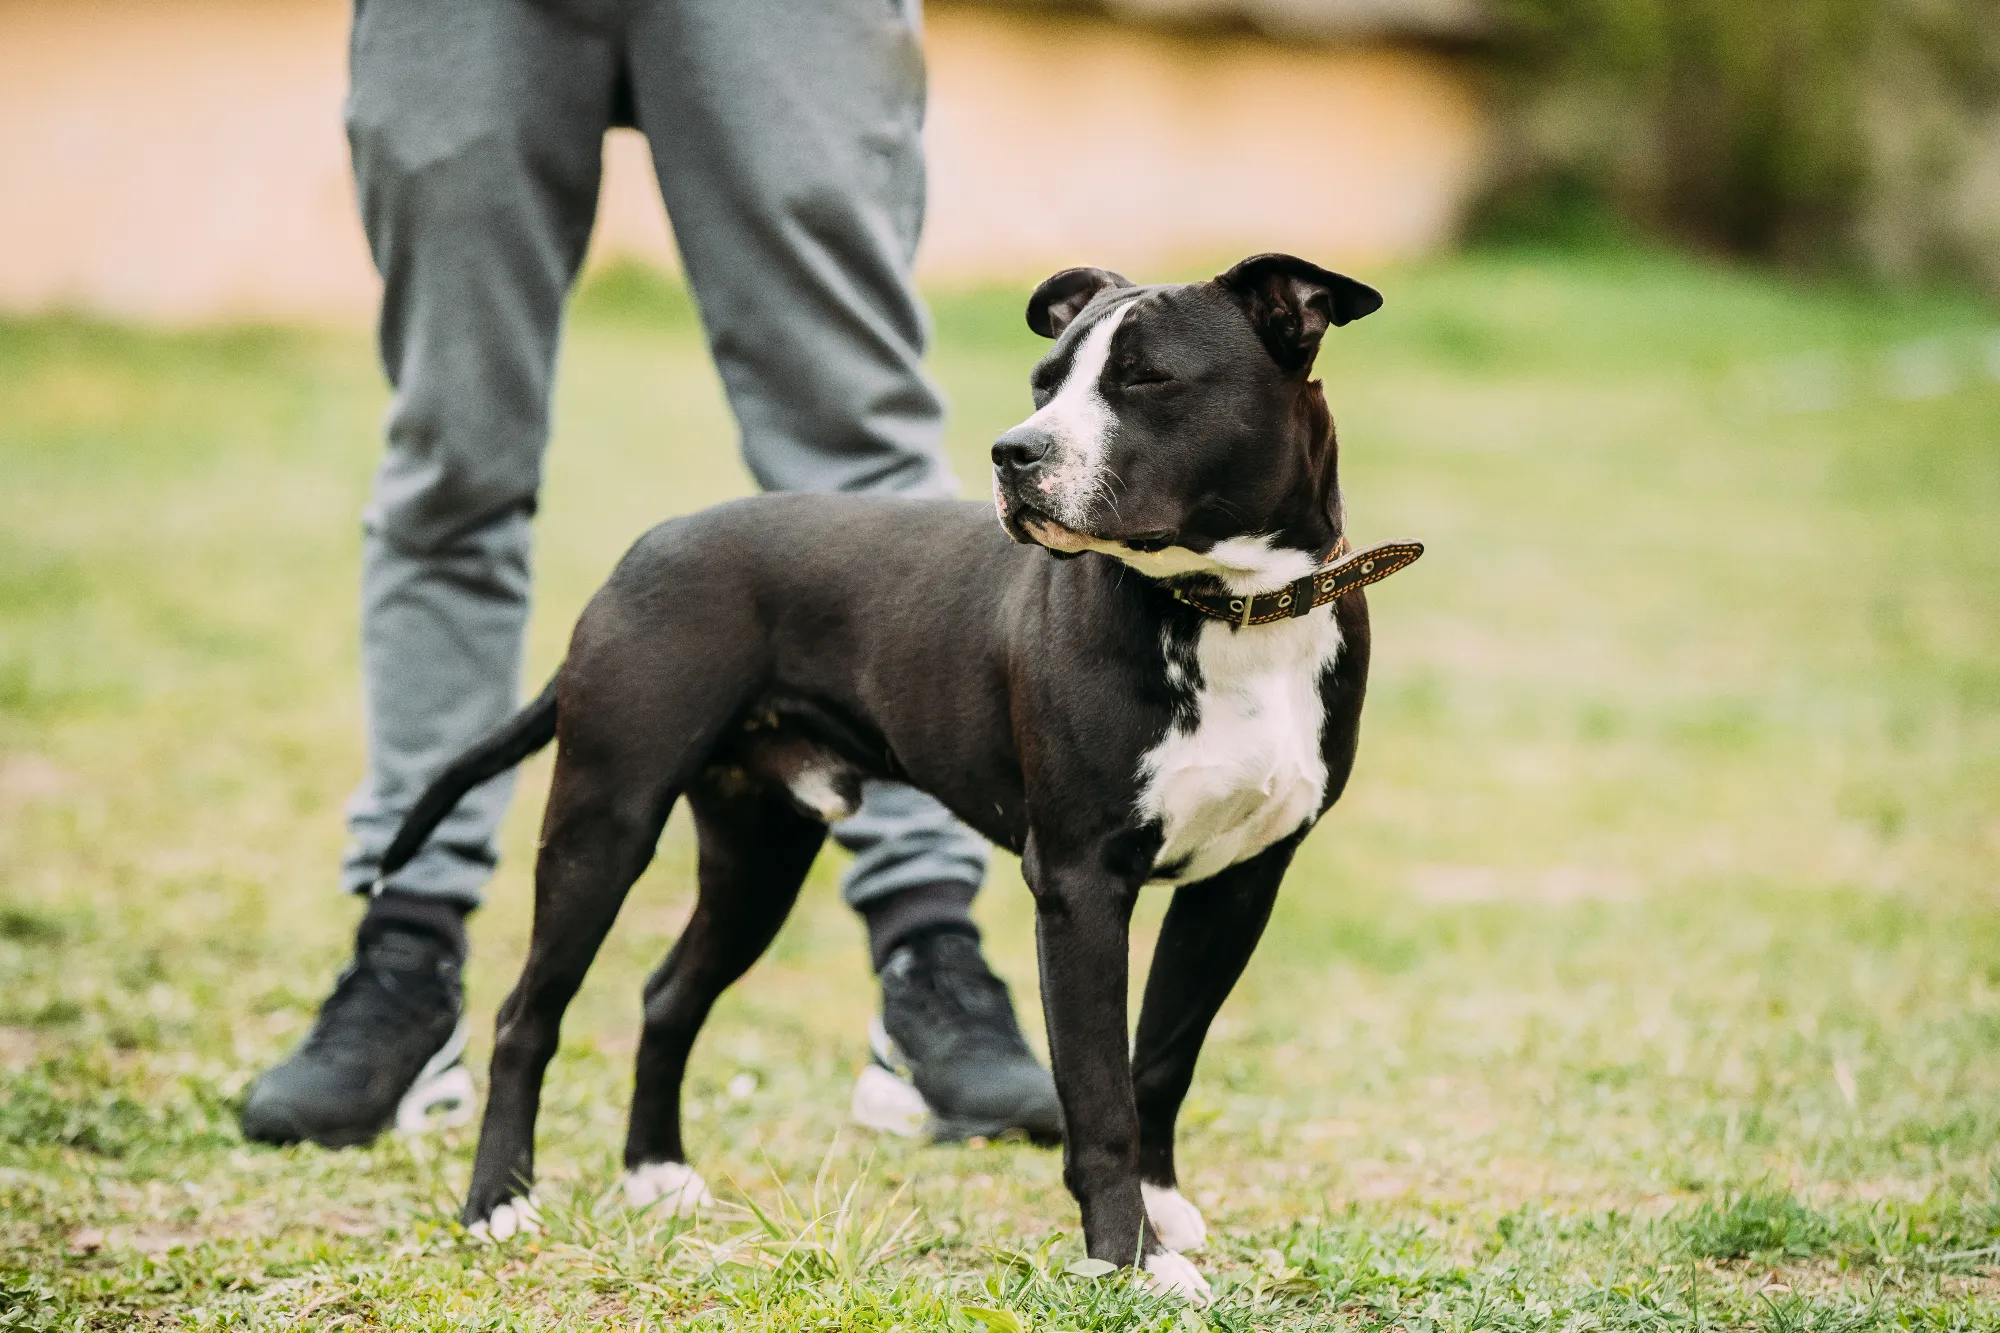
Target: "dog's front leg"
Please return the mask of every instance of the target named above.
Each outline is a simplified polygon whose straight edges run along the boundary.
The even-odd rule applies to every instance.
[[[1166,1247],[1175,1251],[1197,1250],[1206,1242],[1206,1224],[1198,1209],[1179,1192],[1174,1151],[1175,1124],[1209,1026],[1241,974],[1262,933],[1299,837],[1293,837],[1204,881],[1178,887],[1161,929],[1146,985],[1135,1042],[1134,1080],[1140,1135],[1139,1166],[1147,1218]]]
[[[1138,1176],[1138,1126],[1127,1041],[1128,924],[1138,888],[1085,859],[1050,865],[1031,848],[1023,864],[1037,903],[1037,936],[1045,1017],[1056,1084],[1064,1115],[1064,1179],[1081,1209],[1088,1255],[1121,1265],[1141,1264],[1161,1247],[1146,1223]]]

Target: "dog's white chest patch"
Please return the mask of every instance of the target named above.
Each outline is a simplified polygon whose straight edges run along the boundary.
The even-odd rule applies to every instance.
[[[1196,650],[1201,676],[1192,726],[1177,720],[1141,762],[1140,812],[1162,824],[1163,843],[1155,862],[1166,882],[1178,884],[1203,880],[1283,839],[1319,812],[1328,776],[1321,746],[1325,715],[1319,682],[1342,646],[1338,624],[1330,610],[1298,619],[1240,630],[1220,622],[1203,625]],[[1181,672],[1169,653],[1169,679]]]

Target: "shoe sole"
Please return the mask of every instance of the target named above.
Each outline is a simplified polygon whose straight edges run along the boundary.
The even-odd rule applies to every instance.
[[[392,1124],[402,1135],[419,1135],[462,1126],[470,1122],[474,1114],[475,1089],[469,1072],[462,1063],[462,1056],[468,1040],[469,1024],[462,1018],[449,1039],[423,1066],[396,1108]]]
[[[981,1139],[986,1141],[1023,1140],[1039,1147],[1055,1147],[1061,1144],[1061,1135],[1041,1132],[1007,1121],[987,1121],[953,1120],[934,1116],[926,1128],[931,1142],[940,1144],[966,1142],[973,1139]]]

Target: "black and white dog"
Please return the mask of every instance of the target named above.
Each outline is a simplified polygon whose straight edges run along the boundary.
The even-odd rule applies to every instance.
[[[1263,255],[1199,284],[1140,287],[1104,269],[1070,269],[1043,282],[1028,303],[1028,324],[1055,344],[1031,375],[1035,412],[992,446],[997,526],[979,504],[793,494],[746,499],[659,525],[638,541],[582,614],[560,672],[534,704],[439,777],[404,824],[383,871],[405,862],[464,791],[559,739],[537,866],[533,938],[520,979],[500,1010],[489,1095],[465,1221],[496,1238],[536,1224],[530,1192],[539,1090],[568,1004],[679,799],[687,799],[699,834],[699,898],[682,936],[647,985],[625,1162],[627,1200],[685,1211],[709,1198],[684,1153],[678,1096],[691,1046],[716,997],[762,954],[785,918],[831,822],[851,812],[866,776],[913,783],[1021,860],[1034,897],[1047,1032],[1065,1120],[1065,1180],[1080,1204],[1089,1255],[1140,1267],[1164,1288],[1204,1300],[1208,1285],[1183,1254],[1206,1239],[1203,1217],[1176,1189],[1174,1125],[1208,1027],[1254,950],[1295,847],[1345,787],[1354,757],[1371,641],[1362,585],[1416,558],[1414,543],[1331,560],[1346,549],[1333,424],[1312,367],[1323,333],[1380,307],[1373,288],[1290,256]],[[1133,1044],[1127,1046],[1128,918],[1145,884],[1173,885]]]

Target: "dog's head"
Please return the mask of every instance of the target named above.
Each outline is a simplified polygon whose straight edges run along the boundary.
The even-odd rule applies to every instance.
[[[1202,283],[1140,287],[1102,268],[1067,269],[1043,282],[1028,302],[1028,324],[1056,344],[1031,374],[1034,414],[999,437],[992,449],[996,509],[1011,536],[1065,554],[1099,550],[1158,578],[1207,572],[1244,591],[1303,575],[1340,535],[1343,525],[1332,420],[1311,370],[1324,332],[1375,311],[1383,298],[1368,285],[1287,255],[1260,255]]]

